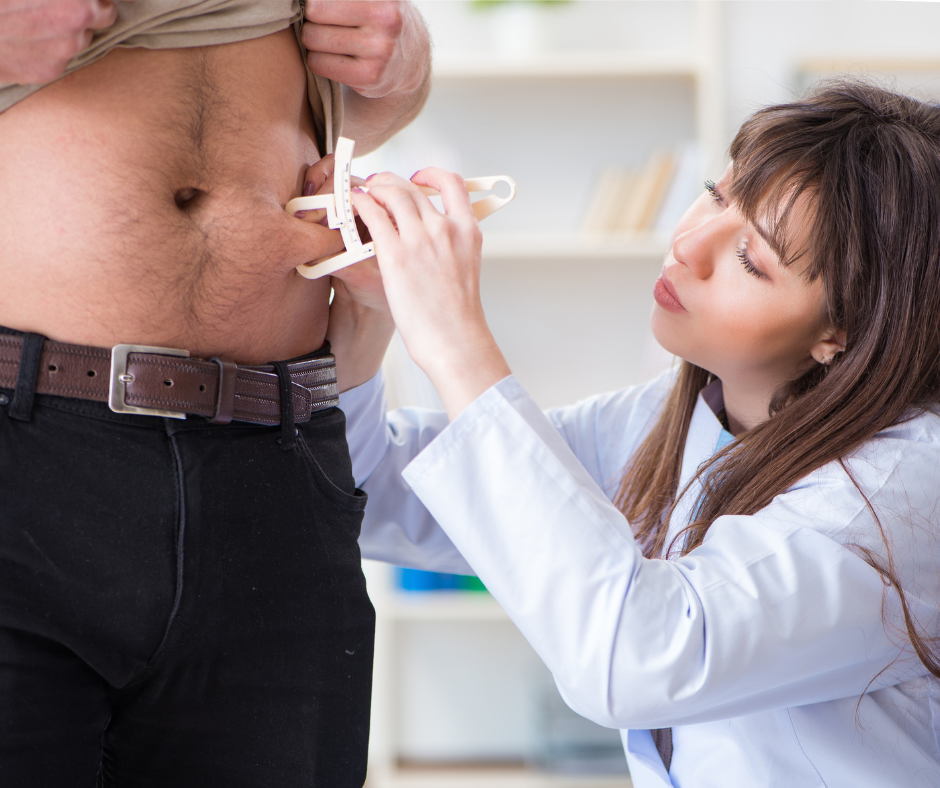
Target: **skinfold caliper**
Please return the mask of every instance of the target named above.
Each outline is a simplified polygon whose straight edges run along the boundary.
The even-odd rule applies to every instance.
[[[346,251],[298,266],[296,270],[305,278],[316,279],[373,256],[375,252],[373,242],[363,243],[355,223],[351,198],[351,165],[355,142],[340,136],[335,147],[334,180],[334,193],[294,198],[287,203],[285,210],[290,216],[301,210],[326,210],[329,229],[340,229]],[[516,192],[516,185],[513,179],[507,176],[492,176],[469,179],[464,181],[469,192],[491,191],[501,181],[509,185],[510,193],[504,198],[494,194],[472,203],[473,212],[478,220],[485,218],[512,200]],[[420,187],[422,192],[430,196],[438,195],[437,191],[428,187]]]

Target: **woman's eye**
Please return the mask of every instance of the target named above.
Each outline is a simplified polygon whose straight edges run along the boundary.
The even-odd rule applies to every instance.
[[[743,246],[736,251],[736,255],[746,271],[748,273],[758,278],[764,278],[764,273],[753,265],[747,255],[746,246]]]
[[[715,182],[711,180],[706,180],[704,183],[704,188],[711,196],[714,201],[720,203],[722,202],[721,196],[719,194]]]

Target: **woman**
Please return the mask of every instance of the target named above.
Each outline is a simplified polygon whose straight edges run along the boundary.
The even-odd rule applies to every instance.
[[[940,491],[940,108],[861,83],[826,84],[802,101],[760,110],[743,125],[731,147],[732,166],[694,203],[676,228],[654,296],[653,331],[661,345],[683,359],[677,374],[543,414],[513,378],[486,325],[478,295],[480,236],[456,177],[429,169],[413,180],[440,189],[448,215],[439,215],[414,186],[388,175],[375,176],[354,200],[375,241],[388,305],[410,353],[436,386],[448,414],[401,410],[385,420],[377,378],[343,396],[361,479],[372,496],[362,541],[364,552],[388,556],[390,543],[406,564],[455,568],[462,554],[542,657],[571,708],[603,725],[621,728],[635,786],[940,786],[938,630]],[[391,324],[374,273],[361,268],[338,286],[330,332],[349,386],[368,379],[378,367],[367,343],[387,337]]]

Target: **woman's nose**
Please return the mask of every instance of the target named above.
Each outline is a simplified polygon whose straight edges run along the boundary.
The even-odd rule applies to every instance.
[[[677,262],[684,264],[698,277],[704,279],[711,275],[720,250],[727,241],[727,231],[724,213],[703,216],[676,235],[673,246],[673,252]]]

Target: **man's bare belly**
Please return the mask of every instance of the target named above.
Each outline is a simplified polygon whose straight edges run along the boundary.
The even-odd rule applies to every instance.
[[[0,325],[41,333],[55,340],[106,347],[123,342],[183,348],[204,357],[219,355],[245,364],[298,356],[321,345],[326,330],[329,282],[305,280],[293,271],[297,265],[343,249],[340,233],[287,216],[282,206],[301,193],[305,169],[319,159],[306,92],[305,73],[293,31],[287,30],[257,40],[204,48],[169,50],[117,49],[98,62],[37,92],[0,116]]]

